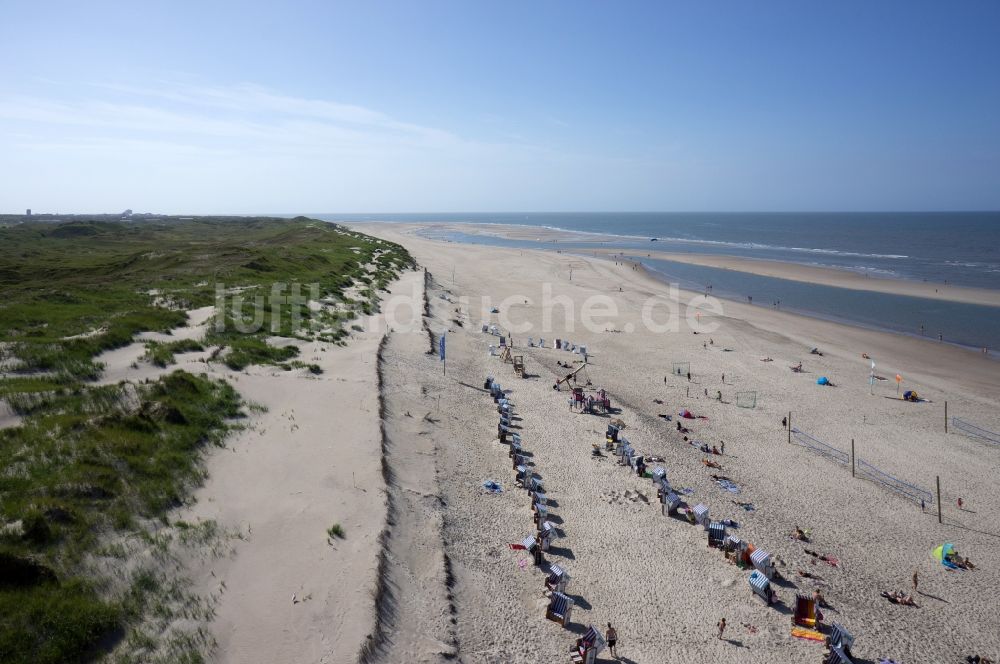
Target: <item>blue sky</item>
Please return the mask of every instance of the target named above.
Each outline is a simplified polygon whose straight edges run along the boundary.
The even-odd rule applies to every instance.
[[[0,16],[0,211],[117,211],[126,207],[168,213],[658,210],[915,210],[1000,209],[1000,7],[998,2],[524,2],[143,2],[5,2]]]

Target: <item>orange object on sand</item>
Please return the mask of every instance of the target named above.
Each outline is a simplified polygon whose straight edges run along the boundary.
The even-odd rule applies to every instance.
[[[818,631],[799,627],[793,627],[791,630],[791,635],[795,637],[810,640],[821,642],[825,642],[825,635]]]

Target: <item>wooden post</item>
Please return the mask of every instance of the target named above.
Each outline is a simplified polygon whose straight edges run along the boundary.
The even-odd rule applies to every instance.
[[[852,477],[856,477],[855,470],[855,443],[854,439],[851,439],[851,459],[852,473]]]
[[[942,523],[941,497],[940,488],[940,477],[936,476],[937,503],[938,507],[938,516],[939,524]]]
[[[945,401],[944,406],[944,415],[945,419],[944,424],[944,430],[947,435],[948,431],[948,403],[949,402]]]
[[[791,412],[788,413],[787,428],[787,438],[789,445],[791,442],[791,435],[792,423]]]

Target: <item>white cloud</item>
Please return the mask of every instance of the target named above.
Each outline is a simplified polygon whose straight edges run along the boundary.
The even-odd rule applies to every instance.
[[[0,210],[31,208],[91,211],[129,207],[159,211],[246,212],[268,211],[542,209],[557,201],[578,209],[605,202],[608,183],[649,181],[650,173],[635,173],[641,165],[593,156],[557,152],[508,133],[486,140],[443,128],[421,125],[363,106],[322,99],[295,97],[255,85],[207,86],[159,81],[143,85],[48,86],[60,95],[0,95],[0,148],[10,158],[0,163],[0,179],[11,185],[0,192]]]

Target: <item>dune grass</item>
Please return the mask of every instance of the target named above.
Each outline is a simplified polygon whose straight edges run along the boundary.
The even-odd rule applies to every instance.
[[[170,367],[176,354],[212,348],[234,371],[259,363],[319,370],[298,360],[295,346],[269,344],[271,336],[344,342],[345,327],[358,311],[377,310],[378,292],[413,261],[401,247],[315,220],[221,219],[204,218],[117,223],[101,218],[76,218],[64,223],[26,223],[0,227],[0,395],[24,419],[19,427],[0,430],[0,662],[82,662],[96,659],[120,641],[152,649],[147,633],[129,630],[150,613],[163,612],[156,593],[174,592],[171,580],[140,570],[122,587],[101,571],[101,562],[130,555],[118,542],[137,536],[155,541],[148,524],[161,523],[204,477],[200,462],[205,447],[221,443],[241,412],[241,398],[229,384],[179,370],[146,383],[99,386],[91,382],[101,375],[100,353],[129,344],[140,331],[166,332],[187,322],[185,310],[217,304],[217,283],[226,295],[222,330],[212,323],[204,341],[147,342],[147,359],[158,367]],[[307,295],[330,302],[341,301],[344,290],[369,282],[356,306],[311,311],[305,302],[288,299],[289,287],[275,289],[275,284],[311,284]],[[261,327],[244,324],[254,297],[265,297]],[[167,657],[173,661],[200,661],[195,641]],[[310,318],[309,326],[293,327],[294,314]],[[230,293],[244,294],[243,304],[232,299]]]

